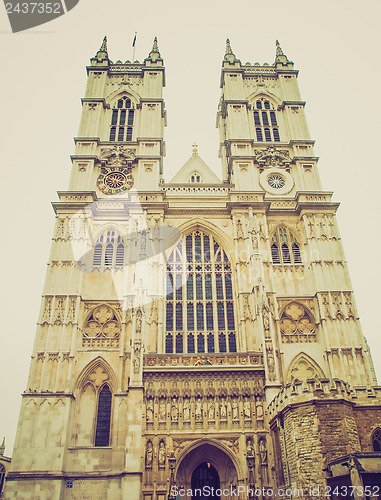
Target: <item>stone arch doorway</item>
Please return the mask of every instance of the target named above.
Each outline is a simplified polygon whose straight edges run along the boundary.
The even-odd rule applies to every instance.
[[[195,500],[220,499],[220,495],[216,493],[220,490],[220,481],[218,473],[214,466],[207,462],[203,462],[195,468],[192,474],[191,481],[191,487],[193,494],[193,499]]]
[[[231,457],[229,451],[224,451],[221,446],[215,445],[211,442],[201,443],[197,446],[191,446],[189,452],[184,454],[180,459],[175,476],[175,484],[178,489],[182,489],[185,494],[181,496],[181,500],[196,500],[212,499],[236,500],[236,496],[234,496],[234,490],[239,484],[237,468],[233,462],[234,457]],[[217,489],[225,490],[223,496],[192,496],[193,490],[196,484],[198,485],[213,486]],[[233,496],[229,495],[233,489]]]

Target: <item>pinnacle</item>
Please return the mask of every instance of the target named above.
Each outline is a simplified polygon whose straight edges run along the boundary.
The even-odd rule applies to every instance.
[[[106,52],[107,54],[107,36],[104,36],[104,38],[100,49],[99,52]]]
[[[292,62],[290,61],[289,61],[287,57],[284,53],[282,49],[278,40],[276,40],[276,53],[275,64],[279,63],[283,65],[287,65],[287,64]]]
[[[226,54],[233,54],[230,43],[230,41],[228,38],[226,41]]]
[[[157,37],[155,36],[152,49],[151,53],[152,52],[159,52],[158,45]]]

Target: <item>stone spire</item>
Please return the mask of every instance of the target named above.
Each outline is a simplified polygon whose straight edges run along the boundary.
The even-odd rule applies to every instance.
[[[107,36],[104,36],[104,37],[101,47],[99,51],[102,52],[108,53],[107,52]]]
[[[94,58],[91,59],[92,66],[93,65],[104,65],[104,64],[108,65],[109,60],[108,56],[107,47],[107,38],[105,35],[100,48],[96,54]]]
[[[230,41],[228,38],[226,41],[226,50],[225,55],[228,54],[233,54],[230,43]]]
[[[224,59],[224,62],[228,62],[228,63],[232,64],[236,62],[239,62],[232,50],[231,46],[230,41],[228,38],[226,41],[226,47]]]
[[[284,53],[282,49],[278,40],[276,40],[276,53],[275,64],[279,64],[286,65],[290,63],[292,62],[290,61],[289,61],[287,57]]]
[[[147,59],[145,60],[158,61],[162,61],[161,56],[159,51],[157,37],[155,36],[152,48]]]

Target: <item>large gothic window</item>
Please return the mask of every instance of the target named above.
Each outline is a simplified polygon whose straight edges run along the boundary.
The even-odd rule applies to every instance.
[[[279,142],[280,138],[275,107],[273,104],[263,98],[256,100],[254,107],[254,122],[256,134],[256,141],[261,142],[265,141],[268,142]]]
[[[295,264],[302,263],[300,250],[300,246],[289,229],[283,226],[277,228],[272,238],[271,248],[272,260],[273,264]]]
[[[126,96],[124,96],[118,100],[114,106],[112,112],[109,140],[121,142],[125,141],[127,142],[132,141],[132,137],[134,121],[134,112],[135,114],[134,106],[130,99]]]
[[[198,230],[193,232],[180,242],[170,255],[167,266],[166,289],[166,338],[165,347],[167,353],[194,353],[237,352],[233,297],[231,265],[226,254],[217,241],[212,236]]]

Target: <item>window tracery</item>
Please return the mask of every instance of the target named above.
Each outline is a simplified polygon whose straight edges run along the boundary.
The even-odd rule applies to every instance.
[[[274,105],[264,98],[259,98],[255,103],[254,118],[254,122],[256,133],[256,141],[261,142],[265,141],[268,142],[279,142],[280,140],[279,129],[277,121],[276,113]]]
[[[110,307],[104,304],[97,307],[91,312],[86,321],[83,328],[82,347],[118,347],[120,338],[121,326],[120,322],[114,310]]]
[[[212,236],[202,231],[197,230],[188,235],[172,252],[168,260],[166,280],[166,332],[165,349],[167,353],[179,353],[186,352],[190,353],[219,352],[237,352],[233,298],[231,267],[228,257],[217,241]]]
[[[104,269],[107,268],[123,268],[125,261],[125,243],[122,237],[114,230],[111,229],[104,231],[98,239],[94,248],[93,259],[93,266]]]
[[[306,309],[300,304],[296,302],[292,302],[286,306],[281,316],[280,323],[282,342],[286,343],[305,342],[316,342],[315,321]]]
[[[271,249],[272,260],[273,264],[298,264],[302,262],[299,243],[295,239],[292,233],[289,229],[284,226],[280,226],[275,231],[272,238]]]
[[[110,130],[109,141],[128,142],[132,141],[133,128],[134,122],[134,116],[135,112],[134,105],[131,100],[127,96],[123,96],[114,105],[112,113]]]

